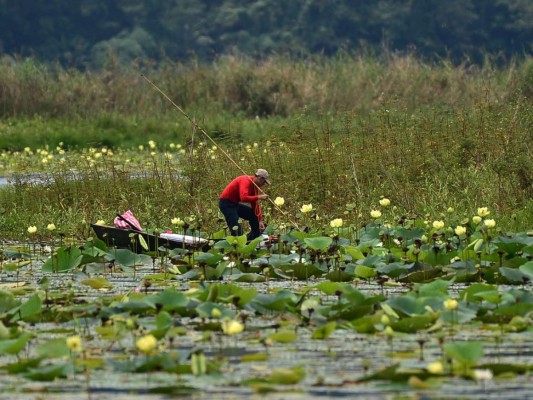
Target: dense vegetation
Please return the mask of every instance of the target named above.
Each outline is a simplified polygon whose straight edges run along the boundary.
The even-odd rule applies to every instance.
[[[223,0],[127,1],[85,0],[81,1],[57,0],[44,2],[0,0],[0,53],[35,57],[42,61],[54,62],[59,60],[63,65],[85,68],[101,67],[112,61],[127,64],[134,60],[144,63],[149,59],[188,60],[193,56],[205,61],[210,61],[221,55],[237,52],[257,56],[285,53],[333,55],[341,50],[363,49],[370,52],[379,51],[384,47],[392,51],[413,52],[427,59],[448,58],[455,62],[466,60],[482,63],[486,54],[498,55],[506,60],[532,52],[533,4],[527,0],[390,0],[368,1],[336,0],[294,0],[287,2],[272,0]]]
[[[340,0],[248,1],[64,1],[30,2],[0,0],[0,98],[0,183],[0,223],[0,384],[11,397],[24,393],[103,394],[231,395],[246,396],[256,393],[301,394],[427,395],[520,397],[531,393],[530,361],[533,302],[530,287],[533,276],[533,60],[531,56],[532,3],[525,0],[386,0],[358,2]],[[272,181],[263,209],[269,236],[247,243],[245,237],[226,236],[225,222],[217,210],[218,194],[232,177],[259,167],[270,170]],[[89,224],[110,225],[118,212],[132,209],[146,232],[125,232],[130,249],[118,249],[112,236],[96,239]],[[157,237],[152,250],[141,237],[170,230],[194,236],[192,244],[173,246]]]
[[[313,203],[324,223],[345,214],[350,203],[356,205],[349,214],[363,224],[380,196],[388,196],[398,208],[394,216],[407,215],[432,220],[454,207],[453,221],[469,218],[472,209],[490,205],[501,229],[519,231],[533,226],[532,184],[533,180],[531,77],[531,60],[498,69],[488,64],[481,68],[453,67],[446,63],[431,66],[411,57],[393,57],[387,61],[339,56],[333,59],[318,58],[310,62],[289,62],[282,58],[258,62],[228,58],[211,65],[171,64],[145,73],[176,100],[245,171],[252,171],[259,166],[269,169],[275,179],[269,194],[286,197],[288,215],[296,215],[302,203]],[[134,70],[120,72],[109,69],[98,74],[48,68],[29,62],[14,66],[2,66],[0,103],[4,114],[1,139],[3,174],[47,170],[53,172],[45,189],[23,181],[1,193],[1,230],[15,237],[25,234],[25,226],[55,222],[70,232],[81,232],[80,221],[110,220],[118,211],[131,207],[150,226],[166,227],[173,217],[194,214],[205,221],[204,228],[219,230],[215,216],[217,196],[227,181],[240,172],[212,143]],[[273,212],[270,222],[286,223],[284,216]],[[79,182],[68,180],[73,172],[81,174]],[[139,170],[150,179],[137,179]]]

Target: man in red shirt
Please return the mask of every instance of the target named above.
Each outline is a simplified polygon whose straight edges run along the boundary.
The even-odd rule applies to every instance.
[[[259,200],[263,200],[268,198],[267,194],[259,194],[258,188],[270,184],[268,172],[264,169],[258,169],[254,176],[243,175],[236,178],[225,187],[220,196],[219,203],[219,207],[225,218],[232,235],[242,235],[242,227],[239,223],[239,218],[249,221],[251,231],[247,236],[247,240],[252,240],[260,236],[262,232],[265,228]]]

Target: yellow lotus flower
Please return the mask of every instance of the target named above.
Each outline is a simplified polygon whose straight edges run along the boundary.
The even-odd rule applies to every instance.
[[[285,203],[285,201],[283,197],[276,197],[276,199],[274,201],[275,205],[279,207],[283,206]]]
[[[37,232],[37,227],[35,226],[31,226],[27,228],[28,233],[33,234]]]
[[[390,318],[386,315],[382,315],[381,320],[381,324],[385,325],[389,325],[390,323]]]
[[[444,372],[444,368],[442,363],[440,361],[436,361],[429,364],[428,363],[427,369],[430,373],[435,374],[441,374]]]
[[[69,350],[73,352],[78,352],[82,351],[82,341],[80,336],[77,335],[66,338],[66,344]]]
[[[211,316],[214,318],[220,318],[222,316],[222,312],[217,308],[213,308],[211,312]]]
[[[100,221],[99,219],[96,223],[96,225],[105,225],[105,221],[100,219]]]
[[[439,230],[443,228],[445,224],[444,223],[442,220],[437,220],[433,222],[433,228],[437,230]]]
[[[488,219],[484,221],[484,225],[488,228],[494,228],[496,225],[496,223],[494,219]]]
[[[330,226],[333,228],[338,228],[342,227],[343,223],[343,222],[342,218],[336,218],[330,222]]]
[[[490,214],[490,211],[488,211],[488,207],[481,207],[477,209],[477,212],[478,216],[483,217],[484,217]]]
[[[226,320],[222,322],[222,329],[225,334],[230,335],[234,335],[239,333],[243,331],[244,329],[244,325],[238,321],[236,320]]]
[[[308,213],[312,211],[313,209],[313,208],[312,204],[306,204],[302,205],[301,209],[300,209],[302,213]]]
[[[454,231],[457,236],[460,236],[465,234],[466,232],[466,227],[462,226],[457,226]]]
[[[381,217],[382,213],[378,210],[372,210],[370,214],[372,218],[376,219]]]
[[[389,206],[390,204],[390,200],[386,198],[383,198],[379,200],[379,204],[384,207]]]
[[[178,226],[182,226],[184,225],[184,221],[178,217],[174,218],[172,218],[171,223],[174,225]]]
[[[448,310],[454,310],[458,307],[458,303],[457,300],[453,299],[448,299],[443,302],[444,307]]]
[[[476,215],[477,216],[472,217],[472,222],[477,225],[478,224],[480,223],[482,219],[481,217]]]
[[[55,224],[51,223],[47,225],[47,230],[52,231],[56,230],[56,228]]]
[[[154,350],[157,346],[157,340],[153,335],[149,334],[140,338],[136,341],[136,346],[138,350],[144,353],[149,353]]]

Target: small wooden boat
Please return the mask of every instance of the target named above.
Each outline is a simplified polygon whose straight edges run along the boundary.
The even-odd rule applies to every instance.
[[[90,224],[97,237],[105,243],[108,247],[125,248],[137,253],[150,252],[155,252],[161,247],[168,249],[174,249],[179,248],[206,251],[209,247],[208,241],[202,238],[186,235],[162,233],[158,236],[145,232],[132,229],[123,229],[104,225]],[[140,237],[142,237],[148,248],[148,250],[143,247]]]

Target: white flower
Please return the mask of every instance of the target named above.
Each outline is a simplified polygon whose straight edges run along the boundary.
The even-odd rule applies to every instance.
[[[487,381],[492,379],[493,378],[493,374],[491,370],[489,369],[475,369],[474,372],[474,378],[479,381]]]

